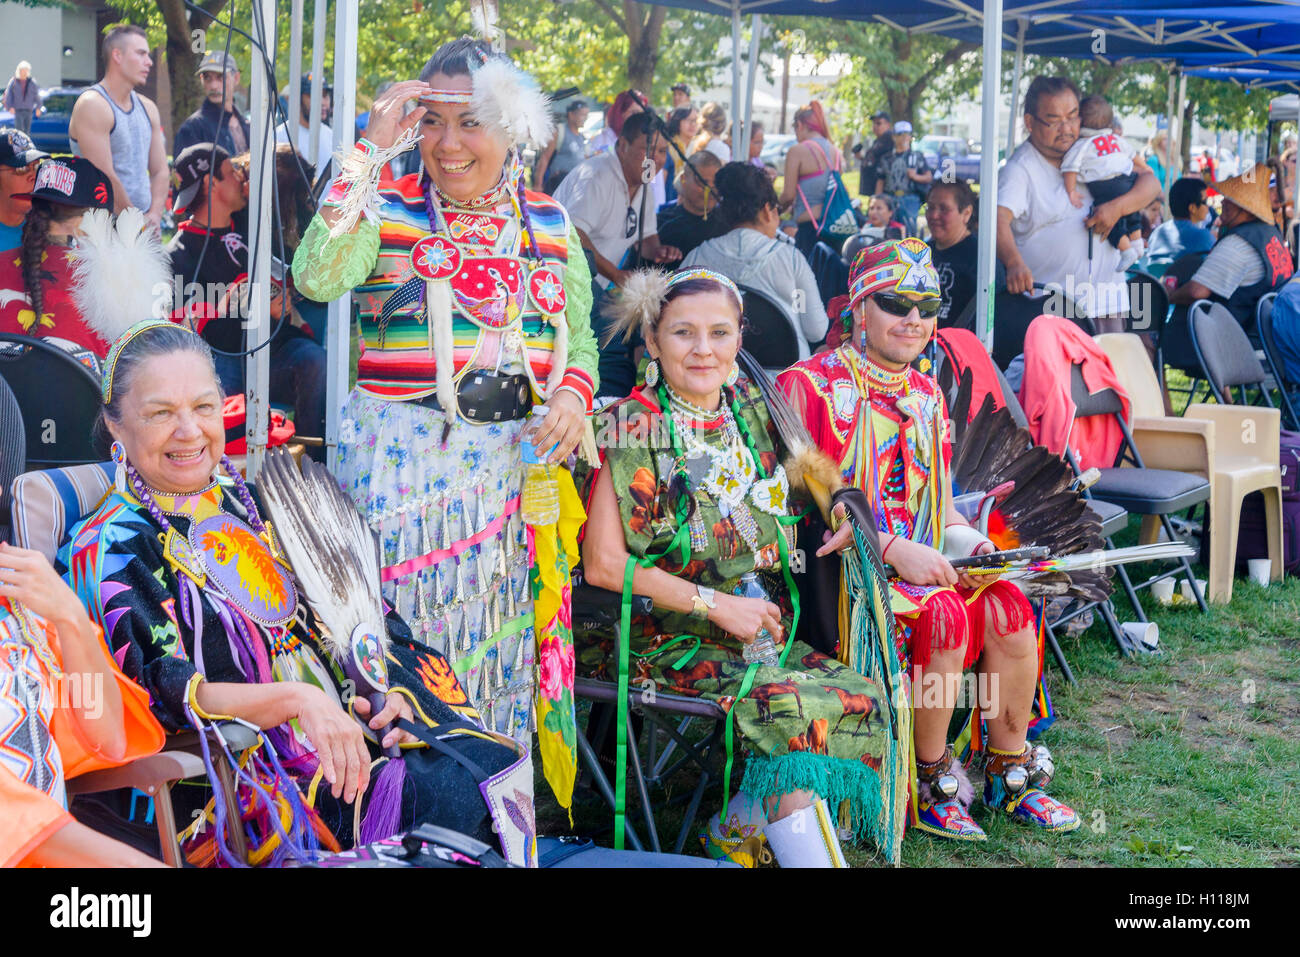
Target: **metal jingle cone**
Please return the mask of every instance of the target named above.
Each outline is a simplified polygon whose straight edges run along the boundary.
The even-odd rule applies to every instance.
[[[421,539],[422,555],[426,555],[433,551],[430,541],[427,502],[421,506],[420,513]]]
[[[451,524],[447,499],[442,499],[441,522],[438,539],[439,543],[439,549],[443,551],[449,551],[453,543],[451,535]]]
[[[498,577],[504,579],[508,577],[509,573],[509,567],[507,557],[507,549],[505,543],[509,535],[504,531],[494,540],[494,545],[496,552],[496,564]]]
[[[514,590],[508,576],[504,581],[506,608],[506,616],[507,620],[512,621],[518,616],[518,611],[514,596]]]
[[[1049,750],[1043,746],[1038,746],[1032,751],[1029,767],[1029,783],[1036,787],[1045,788],[1050,782],[1054,775],[1054,762]]]
[[[959,791],[960,783],[957,777],[950,773],[945,773],[932,783],[931,788],[934,795],[937,799],[950,800],[956,797]]]
[[[491,628],[491,633],[493,637],[501,630],[500,601],[499,591],[494,587],[487,598]]]
[[[513,670],[513,675],[517,676],[522,673],[525,665],[526,654],[528,647],[528,643],[521,633],[521,635],[517,643],[515,660]]]
[[[1018,794],[1027,786],[1030,776],[1023,766],[1016,765],[1008,768],[1003,775],[1004,784],[1008,792],[1012,794]]]
[[[502,643],[498,642],[496,648],[494,668],[494,676],[497,687],[504,687],[506,683],[503,658],[503,648]]]
[[[484,487],[480,484],[476,490],[475,515],[475,534],[481,534],[485,532],[489,524],[487,518],[486,507],[484,503]]]

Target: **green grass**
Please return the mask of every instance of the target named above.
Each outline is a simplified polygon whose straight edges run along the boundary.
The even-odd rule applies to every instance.
[[[1072,834],[1051,836],[991,815],[977,805],[975,815],[990,837],[982,845],[958,844],[910,832],[903,844],[903,866],[1300,866],[1300,601],[1300,580],[1290,578],[1267,589],[1238,578],[1231,605],[1211,606],[1207,616],[1190,606],[1159,607],[1143,592],[1147,614],[1160,625],[1161,654],[1122,659],[1100,620],[1084,635],[1060,640],[1080,684],[1068,686],[1049,657],[1046,680],[1058,714],[1056,724],[1043,738],[1056,758],[1057,774],[1050,791],[1077,810],[1084,826]],[[602,801],[579,791],[574,828],[609,845],[611,815]],[[541,833],[566,833],[568,822],[539,781],[538,814]],[[869,848],[845,847],[852,866],[883,866],[883,860]],[[660,815],[660,836],[675,835],[680,818],[673,808]],[[702,818],[721,802],[719,785],[705,795]],[[1133,615],[1122,595],[1115,602],[1120,620]],[[629,798],[629,814],[639,814],[634,798]],[[675,794],[694,782],[678,780]],[[698,844],[691,842],[685,852],[699,854]]]

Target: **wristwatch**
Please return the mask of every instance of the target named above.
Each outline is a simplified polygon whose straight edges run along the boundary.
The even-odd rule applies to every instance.
[[[691,597],[692,605],[690,617],[703,621],[707,620],[710,611],[716,607],[715,589],[697,585],[697,594]]]

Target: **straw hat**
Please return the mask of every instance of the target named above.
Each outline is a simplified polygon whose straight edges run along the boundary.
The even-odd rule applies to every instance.
[[[1214,187],[1228,200],[1232,202],[1263,222],[1269,223],[1273,222],[1273,212],[1269,192],[1269,185],[1271,173],[1269,167],[1263,164],[1256,164],[1252,169],[1241,175],[1214,183]]]

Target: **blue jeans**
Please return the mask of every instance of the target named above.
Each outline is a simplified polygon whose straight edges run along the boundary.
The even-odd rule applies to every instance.
[[[271,345],[269,399],[273,403],[293,406],[296,432],[304,436],[324,437],[326,406],[326,354],[323,348],[306,335],[293,335]],[[245,392],[245,373],[246,357],[214,354],[214,361],[223,388],[228,395]],[[321,450],[313,445],[309,449],[315,457]]]
[[[918,236],[918,216],[922,198],[914,193],[908,193],[898,199],[898,212],[908,231],[909,236]]]

